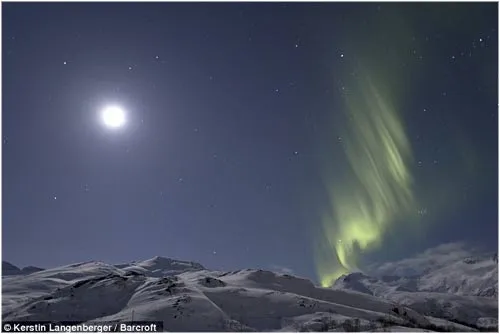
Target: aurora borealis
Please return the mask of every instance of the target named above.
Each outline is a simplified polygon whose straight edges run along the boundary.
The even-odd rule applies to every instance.
[[[323,131],[338,134],[338,140],[324,140],[322,155],[331,157],[328,164],[321,162],[322,178],[328,202],[319,209],[321,215],[320,228],[314,238],[316,271],[322,286],[328,287],[342,274],[362,269],[361,260],[368,255],[381,249],[391,249],[386,243],[390,238],[422,243],[427,234],[439,226],[444,229],[445,223],[463,204],[460,188],[466,183],[484,184],[485,178],[479,172],[479,166],[485,163],[485,155],[478,161],[478,141],[474,142],[472,133],[451,126],[462,122],[456,120],[453,111],[462,107],[443,107],[448,113],[446,127],[436,128],[434,124],[424,124],[415,137],[415,112],[410,112],[428,83],[437,77],[430,69],[436,66],[426,57],[433,52],[422,29],[423,22],[457,34],[463,33],[468,29],[458,23],[468,15],[464,8],[447,7],[452,14],[447,22],[440,21],[433,15],[446,9],[431,6],[427,7],[432,15],[422,15],[417,6],[391,6],[382,14],[369,18],[369,30],[357,31],[358,35],[346,33],[350,60],[344,64],[349,70],[333,73],[332,77],[340,77],[342,102],[330,111],[334,118],[333,125],[324,126]],[[429,142],[425,148],[420,140],[423,135],[429,138],[437,135],[433,133],[441,133],[440,143],[446,143],[446,151],[438,155],[448,158],[455,155],[453,167],[437,168],[441,162],[437,156],[425,165],[421,157],[423,151],[438,151],[435,147],[438,141]],[[443,90],[440,98],[447,98],[447,93]],[[464,87],[473,82],[461,82]],[[411,8],[415,9],[419,14],[413,14]],[[468,126],[461,123],[460,127],[464,129]],[[451,62],[457,57],[451,55]],[[342,150],[334,148],[340,145]]]
[[[414,66],[394,66],[404,62],[412,31],[411,24],[399,15],[400,11],[389,10],[375,19],[373,31],[364,32],[362,36],[351,37],[356,43],[349,42],[351,59],[346,66],[355,69],[342,85],[342,102],[339,107],[342,117],[337,117],[338,126],[324,130],[342,133],[342,151],[335,156],[337,161],[343,161],[346,168],[342,177],[325,167],[323,178],[327,189],[329,203],[321,222],[323,238],[316,254],[317,273],[322,286],[330,286],[340,275],[360,269],[358,261],[362,253],[371,251],[382,244],[386,233],[397,221],[408,220],[418,209],[414,192],[414,177],[412,167],[414,163],[413,151],[404,119],[405,114],[403,101],[408,93],[401,86],[411,90]],[[326,155],[330,154],[327,146]]]
[[[330,192],[330,198],[332,205],[332,214],[325,216],[322,223],[328,244],[325,248],[336,255],[339,265],[331,272],[323,270],[323,264],[319,262],[318,271],[323,286],[329,286],[340,274],[358,269],[356,259],[360,251],[369,250],[380,243],[385,232],[397,217],[403,217],[415,208],[412,186],[413,178],[408,165],[412,160],[411,149],[404,126],[397,112],[397,107],[387,92],[380,91],[370,77],[366,76],[360,83],[357,94],[347,94],[346,106],[349,130],[345,138],[345,154],[351,170],[351,175],[344,184],[332,186]]]

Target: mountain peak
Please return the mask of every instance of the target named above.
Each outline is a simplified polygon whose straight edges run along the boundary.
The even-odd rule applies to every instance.
[[[36,272],[44,270],[43,268],[39,268],[34,266],[28,266],[21,269],[21,268],[14,265],[9,262],[5,261],[2,261],[2,276],[23,275],[27,275]]]
[[[18,267],[6,261],[2,261],[2,276],[17,275],[21,274],[21,269]]]
[[[125,270],[131,270],[135,272],[139,271],[150,276],[158,277],[176,275],[184,272],[205,270],[205,267],[198,263],[190,261],[183,261],[161,256],[155,256],[152,258],[141,261],[136,261],[126,264],[114,265],[118,268]]]

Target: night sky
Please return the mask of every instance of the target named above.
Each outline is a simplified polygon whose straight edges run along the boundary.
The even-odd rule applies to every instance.
[[[342,257],[327,239],[352,238],[356,263],[400,258],[446,242],[462,241],[496,251],[498,240],[498,12],[496,3],[405,3],[64,3],[2,3],[2,45],[3,259],[20,266],[32,265],[47,267],[91,260],[117,263],[162,256],[195,261],[214,269],[285,268],[318,281],[324,261],[337,268]],[[126,121],[122,128],[107,128],[100,118],[103,108],[116,105],[124,109]],[[339,218],[339,210],[358,215],[363,203],[368,203],[367,225]],[[374,228],[373,242],[364,247],[354,234],[368,231],[368,225]],[[357,232],[339,232],[344,225]],[[318,263],[318,247],[323,252]]]

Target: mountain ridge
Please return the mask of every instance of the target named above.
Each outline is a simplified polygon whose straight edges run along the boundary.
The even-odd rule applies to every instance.
[[[308,279],[267,270],[247,269],[226,272],[210,270],[198,263],[157,256],[146,260],[112,265],[97,261],[84,262],[38,271],[23,275],[3,276],[2,321],[38,320],[53,321],[71,320],[86,323],[102,321],[159,320],[164,323],[164,330],[173,331],[386,331],[472,331],[497,329],[498,301],[493,298],[407,290],[375,291],[370,294],[358,291],[349,286],[328,288],[318,287]],[[354,273],[341,278],[337,282],[351,281],[363,283],[369,289],[398,280],[397,276],[387,277],[385,282],[361,273]]]

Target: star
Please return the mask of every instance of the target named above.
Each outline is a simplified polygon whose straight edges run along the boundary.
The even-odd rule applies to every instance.
[[[423,216],[427,214],[427,208],[422,208],[417,211],[418,215]]]

